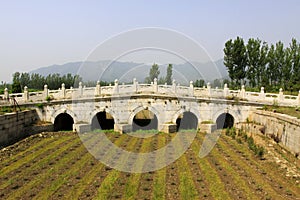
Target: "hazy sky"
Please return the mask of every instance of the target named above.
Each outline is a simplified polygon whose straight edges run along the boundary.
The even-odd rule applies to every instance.
[[[154,0],[148,1],[144,0],[94,1],[89,0],[81,1],[52,1],[28,0],[24,1],[0,0],[0,81],[10,81],[12,73],[16,71],[29,71],[36,68],[56,64],[61,64],[74,61],[84,60],[97,45],[116,34],[135,28],[146,27],[159,27],[171,29],[181,32],[192,38],[202,45],[214,60],[222,58],[224,44],[228,39],[240,36],[246,40],[250,37],[257,37],[270,43],[274,43],[279,40],[283,41],[287,46],[293,37],[300,41],[300,2],[296,0],[218,0],[197,0],[184,1],[166,0]]]

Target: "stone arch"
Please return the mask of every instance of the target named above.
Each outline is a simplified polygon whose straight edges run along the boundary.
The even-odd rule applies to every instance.
[[[195,114],[189,111],[185,111],[184,113],[183,111],[182,117],[178,116],[177,121],[176,119],[177,131],[185,129],[197,129],[198,127],[199,120]]]
[[[128,124],[131,124],[132,126],[133,119],[137,113],[143,110],[148,110],[155,114],[157,118],[158,122],[158,128],[161,122],[160,116],[158,111],[153,107],[147,107],[139,106],[135,108],[131,113],[128,120]]]
[[[215,123],[217,120],[217,119],[221,114],[226,113],[230,114],[234,119],[234,123],[237,123],[241,121],[239,116],[234,110],[230,109],[223,109],[225,110],[220,110],[214,113],[212,117],[212,119]]]
[[[91,116],[89,120],[90,120],[89,123],[92,124],[93,117],[94,118],[97,114],[97,113],[101,112],[105,112],[110,114],[113,118],[116,124],[117,122],[116,114],[113,112],[113,110],[106,108],[101,108],[103,109],[98,109],[93,111],[93,112],[90,113],[90,117]]]
[[[197,110],[193,108],[189,109],[185,109],[181,108],[181,109],[177,111],[173,117],[172,122],[172,123],[176,124],[176,121],[180,115],[181,115],[185,112],[190,112],[194,114],[197,118],[198,120],[198,124],[201,120],[200,112]]]
[[[114,119],[112,115],[104,110],[104,111],[97,112],[92,118],[91,123],[91,129],[93,130],[98,129],[107,130],[114,129],[115,120]]]
[[[73,118],[75,124],[76,122],[77,124],[77,119],[75,113],[74,113],[71,111],[67,109],[62,109],[58,110],[54,113],[52,114],[51,121],[53,125],[57,116],[63,113],[65,113],[69,115]]]
[[[73,129],[74,119],[67,113],[61,113],[57,115],[54,120],[54,131],[72,131]]]
[[[132,127],[132,130],[145,129],[145,130],[150,129],[155,129],[160,130],[161,128],[161,117],[158,111],[154,107],[140,106],[134,109],[130,115],[128,121],[128,125],[129,123]],[[138,124],[137,120],[134,124],[135,116],[140,112],[144,110],[147,110],[154,114],[154,118],[153,119],[149,121],[144,124]]]
[[[229,128],[233,127],[234,123],[234,117],[229,113],[221,113],[223,114],[219,115],[220,116],[216,119],[217,129]]]

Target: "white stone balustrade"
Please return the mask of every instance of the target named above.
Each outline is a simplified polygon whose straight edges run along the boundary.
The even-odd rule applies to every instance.
[[[265,93],[263,86],[260,92],[250,92],[245,90],[245,86],[241,86],[241,90],[229,90],[228,85],[224,83],[224,88],[220,89],[211,87],[209,82],[206,87],[197,88],[193,86],[193,82],[191,81],[188,86],[181,86],[178,82],[177,86],[175,80],[173,80],[172,85],[158,85],[156,78],[152,84],[139,84],[135,78],[131,84],[119,84],[119,81],[116,79],[113,86],[100,86],[100,81],[98,81],[95,87],[83,87],[83,85],[80,81],[78,88],[74,88],[66,89],[63,82],[60,90],[49,90],[47,85],[44,86],[44,90],[39,92],[29,92],[27,87],[24,87],[24,92],[22,93],[9,94],[7,88],[4,90],[4,94],[0,95],[0,99],[5,100],[9,99],[11,97],[15,98],[20,103],[45,101],[47,96],[51,96],[56,100],[78,98],[95,98],[105,96],[144,94],[156,95],[154,94],[182,97],[188,97],[218,99],[225,99],[229,96],[234,96],[239,97],[242,101],[262,103],[263,104],[271,104],[276,102],[280,105],[293,106],[300,106],[300,90],[298,96],[284,95],[283,91],[281,88],[278,93]],[[6,103],[3,100],[1,104]]]

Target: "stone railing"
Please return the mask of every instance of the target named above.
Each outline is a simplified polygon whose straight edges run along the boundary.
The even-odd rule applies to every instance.
[[[274,104],[290,106],[300,106],[300,90],[298,96],[284,95],[281,88],[278,94],[272,93],[265,93],[263,87],[261,88],[261,92],[252,92],[246,91],[244,86],[239,90],[229,90],[229,89],[226,83],[223,89],[215,88],[211,87],[209,82],[206,87],[198,88],[193,86],[193,82],[191,81],[189,86],[182,86],[173,81],[172,85],[158,85],[156,78],[151,84],[139,84],[134,78],[132,84],[124,85],[126,84],[119,84],[118,80],[115,80],[114,86],[100,86],[100,82],[98,81],[95,87],[86,87],[79,83],[79,88],[74,88],[66,89],[64,82],[59,90],[49,90],[46,84],[43,91],[35,92],[29,92],[27,87],[25,85],[23,93],[19,93],[9,94],[7,89],[5,89],[4,94],[0,96],[0,104],[9,104],[8,100],[14,98],[19,104],[31,102],[41,102],[49,100],[60,100],[76,98],[90,98],[110,96],[118,96],[146,94],[165,95],[179,98],[184,97],[210,99],[224,99],[240,101],[254,102],[264,104]]]

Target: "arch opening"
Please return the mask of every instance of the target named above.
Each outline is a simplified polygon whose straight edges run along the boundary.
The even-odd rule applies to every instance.
[[[178,131],[186,129],[197,129],[198,127],[198,119],[196,115],[191,112],[185,112],[179,116],[176,121],[177,128],[177,132]]]
[[[229,128],[233,127],[234,123],[234,118],[231,114],[227,113],[222,113],[217,119],[216,121],[217,125],[217,129],[220,129]]]
[[[91,126],[91,130],[99,129],[104,130],[109,130],[114,129],[114,123],[115,125],[114,119],[111,114],[108,113],[104,111],[103,112],[99,112],[93,117]]]
[[[158,128],[158,121],[157,117],[154,113],[149,110],[142,110],[135,115],[133,119],[132,128],[133,131],[142,130],[150,130],[154,129],[157,130]]]
[[[65,113],[62,113],[60,114],[55,118],[54,123],[54,131],[72,131],[73,129],[74,120],[73,119],[69,114]]]

